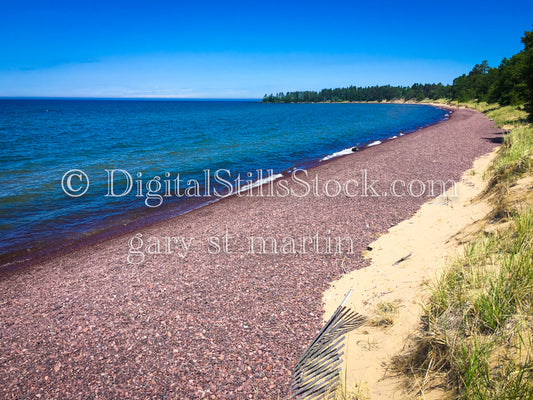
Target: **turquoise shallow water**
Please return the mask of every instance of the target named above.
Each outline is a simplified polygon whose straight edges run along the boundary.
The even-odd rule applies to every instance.
[[[258,179],[258,170],[271,170],[273,174],[299,167],[309,166],[330,155],[359,144],[370,143],[421,128],[446,117],[446,111],[428,106],[389,104],[267,104],[245,101],[137,101],[115,100],[8,100],[0,100],[0,132],[3,147],[0,156],[0,257],[31,249],[46,247],[53,248],[138,217],[150,215],[159,218],[175,215],[197,206],[208,199],[172,196],[165,198],[163,207],[147,207],[146,196],[135,196],[139,179],[144,186],[151,177],[160,176],[162,184],[159,194],[165,192],[164,180],[170,181],[179,175],[185,189],[187,180],[198,181],[203,194],[205,190],[205,171],[227,170],[220,175],[232,183],[239,172],[247,180]],[[90,182],[87,192],[82,197],[69,197],[62,188],[63,175],[72,168],[85,172]],[[131,175],[132,185],[130,193],[121,197],[105,197],[109,192],[109,170],[120,169]],[[124,172],[116,171],[112,181],[115,194],[125,193],[128,183]],[[75,175],[70,180],[72,189],[81,189],[85,182]],[[218,187],[220,193],[227,189],[221,183]],[[215,181],[209,190],[218,188]]]

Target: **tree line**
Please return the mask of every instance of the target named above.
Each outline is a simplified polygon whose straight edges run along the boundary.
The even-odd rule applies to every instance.
[[[263,102],[279,102],[283,103],[302,102],[330,102],[353,101],[377,101],[402,99],[409,100],[421,100],[425,98],[430,98],[434,99],[448,97],[450,85],[434,84],[420,84],[416,83],[411,86],[392,86],[388,85],[382,86],[360,87],[351,86],[346,88],[323,89],[319,92],[313,91],[299,91],[267,95],[263,98]]]
[[[526,110],[533,117],[533,31],[526,31],[521,39],[524,45],[524,49],[510,58],[504,58],[498,67],[494,68],[490,67],[486,61],[476,65],[468,74],[464,74],[454,79],[452,85],[434,84],[424,84],[416,83],[411,86],[395,86],[387,85],[381,86],[359,87],[354,86],[316,91],[298,91],[265,95],[262,102],[277,103],[327,102],[336,102],[351,101],[358,102],[373,101],[414,100],[418,101],[428,98],[433,100],[444,98],[461,101],[485,101],[491,103],[498,103],[503,106],[525,104]]]

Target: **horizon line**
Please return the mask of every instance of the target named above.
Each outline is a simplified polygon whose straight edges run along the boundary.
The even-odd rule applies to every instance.
[[[193,97],[189,98],[179,97],[101,97],[79,96],[0,96],[0,100],[123,100],[132,101],[136,100],[153,101],[261,101],[262,97],[244,98],[215,98],[217,97],[209,98],[197,98]]]

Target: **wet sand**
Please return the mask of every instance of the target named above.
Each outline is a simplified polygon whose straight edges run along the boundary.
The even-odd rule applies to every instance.
[[[419,192],[419,181],[459,179],[476,158],[491,151],[502,136],[486,117],[471,110],[455,110],[449,120],[385,143],[326,163],[298,176],[311,186],[318,179],[321,196],[305,195],[304,183],[287,178],[287,188],[295,190],[295,195],[283,196],[284,190],[276,196],[256,195],[249,197],[231,197],[181,216],[141,229],[133,240],[135,233],[127,234],[69,253],[46,262],[0,275],[0,391],[3,398],[99,398],[255,399],[287,397],[292,366],[322,324],[322,294],[331,282],[348,272],[369,265],[360,253],[382,233],[413,214],[429,198],[424,194],[419,197],[406,195],[406,187],[395,185],[402,197],[392,196],[390,184],[399,179]],[[350,197],[342,193],[329,197],[324,195],[324,186],[329,179],[341,183],[357,181],[359,186],[349,185]],[[250,254],[250,239],[268,238],[264,254]],[[329,194],[336,193],[336,184],[329,183]],[[275,238],[278,245],[276,255],[271,246]],[[132,246],[138,248],[137,253],[128,253]]]

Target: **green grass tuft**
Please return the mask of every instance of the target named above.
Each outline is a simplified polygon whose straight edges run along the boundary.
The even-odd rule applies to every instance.
[[[476,238],[466,245],[462,253],[430,287],[431,299],[424,309],[423,326],[416,339],[414,349],[408,353],[396,357],[394,366],[428,386],[438,384],[449,391],[452,398],[470,400],[533,399],[533,204],[528,196],[523,197],[527,203],[515,208],[509,206],[509,189],[523,176],[533,176],[533,127],[525,123],[525,113],[518,107],[500,107],[484,103],[462,104],[484,112],[497,123],[512,126],[511,132],[505,136],[504,142],[489,172],[489,188],[484,195],[495,199],[493,215],[505,215],[509,221],[493,233],[479,232]]]

